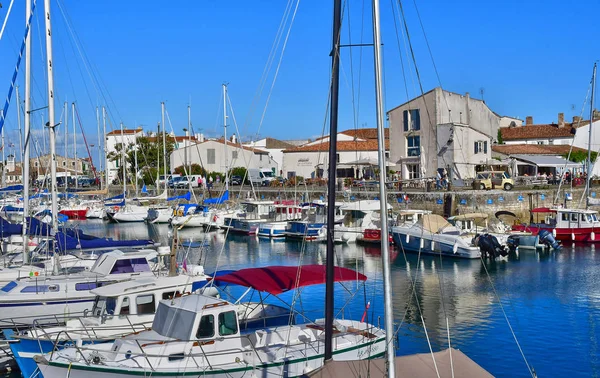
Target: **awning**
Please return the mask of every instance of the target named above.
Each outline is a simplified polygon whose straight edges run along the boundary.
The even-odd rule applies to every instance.
[[[583,167],[581,163],[572,162],[562,157],[553,155],[515,155],[510,155],[519,161],[523,162],[540,167],[559,167],[576,168]]]
[[[256,268],[250,268],[242,269],[232,273],[215,277],[214,280],[218,282],[225,282],[240,285],[276,295],[296,288],[310,285],[323,284],[326,282],[326,276],[325,265],[304,265],[299,267],[295,266],[275,266]],[[366,282],[367,276],[350,269],[339,267],[334,267],[334,282],[362,280]]]

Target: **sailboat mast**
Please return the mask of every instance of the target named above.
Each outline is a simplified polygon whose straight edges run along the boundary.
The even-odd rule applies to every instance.
[[[331,57],[332,57],[332,74],[330,91],[331,95],[330,120],[328,182],[327,226],[326,280],[325,313],[325,351],[324,360],[328,361],[332,359],[333,346],[332,344],[334,313],[334,242],[333,244],[334,230],[336,193],[335,190],[337,151],[337,134],[338,112],[339,84],[339,47],[341,24],[341,0],[334,0],[333,29],[333,37]]]
[[[25,83],[24,136],[24,149],[22,167],[23,165],[23,208],[24,220],[22,229],[23,251],[23,260],[24,264],[29,264],[27,230],[28,225],[27,218],[29,214],[29,193],[30,171],[30,164],[29,160],[30,154],[29,146],[31,117],[30,113],[31,109],[31,47],[30,28],[25,39]],[[26,24],[29,25],[29,20],[31,17],[31,0],[26,0]]]
[[[127,166],[125,150],[126,150],[126,143],[125,136],[123,128],[123,124],[121,121],[120,125],[121,133],[121,155],[123,174],[122,176],[123,180],[123,192],[125,198],[126,192],[126,174]]]
[[[139,195],[138,188],[138,173],[137,175],[138,169],[137,148],[137,133],[135,133],[134,136],[134,165],[135,185],[135,189],[136,197],[140,196]],[[138,123],[134,122],[134,125]]]
[[[163,136],[163,172],[165,180],[165,192],[168,193],[167,167],[166,160],[166,137],[165,116],[165,106],[164,102],[161,102],[161,120],[163,132],[162,138]]]
[[[106,159],[107,155],[106,146],[106,110],[104,106],[102,107],[103,127],[103,136],[102,140],[104,152],[104,182],[104,187],[108,187],[107,177],[107,164],[108,166]]]
[[[57,219],[58,213],[58,203],[56,179],[56,149],[55,118],[54,90],[53,67],[52,42],[51,12],[50,5],[50,0],[44,0],[45,13],[45,23],[46,31],[45,35],[46,41],[47,84],[48,94],[48,123],[50,138],[50,149],[51,187],[51,197],[52,226],[55,231],[58,225]]]
[[[223,109],[224,131],[224,152],[225,174],[225,187],[228,188],[228,160],[227,151],[228,153],[227,147],[228,143],[227,136],[227,85],[223,83]]]
[[[381,230],[381,251],[383,271],[384,305],[384,310],[386,337],[386,354],[387,376],[391,378],[395,377],[393,329],[393,315],[391,274],[389,254],[387,199],[386,190],[386,179],[385,132],[383,88],[382,66],[381,43],[379,0],[374,0],[372,4],[373,30],[375,77],[376,101],[377,129],[378,135],[379,183],[379,187]]]
[[[75,166],[74,164],[75,170],[74,168],[75,180],[75,189],[79,188],[78,187],[77,178],[78,180],[78,175],[77,171],[78,167],[77,160],[77,149],[76,134],[77,136],[76,129],[75,108],[75,104],[73,101],[72,106],[72,114],[73,130],[74,158]]]
[[[597,63],[594,63],[593,73],[592,78],[592,83],[590,103],[590,120],[588,140],[588,147],[587,166],[586,189],[585,196],[586,194],[586,208],[589,207],[589,201],[587,198],[590,186],[591,172],[591,151],[592,131],[592,127],[594,119],[594,105],[595,89],[596,79]]]
[[[191,132],[191,107],[189,104],[187,108],[188,110],[188,126],[186,134],[186,140],[184,143],[184,150],[186,155],[185,160],[189,165],[187,169],[188,174],[191,175],[191,164],[192,166],[190,155],[189,157],[188,151],[191,147],[189,143],[189,136]]]
[[[6,163],[5,148],[4,128],[2,128],[1,136],[2,150],[2,161],[3,159],[2,168],[2,177],[1,179],[2,183],[2,187],[6,187],[6,180],[5,182],[6,174]]]
[[[67,167],[66,164],[68,157],[68,126],[69,121],[68,114],[68,103],[69,102],[65,101],[63,110],[64,114],[64,121],[65,125],[64,130],[64,151],[63,170],[65,182],[64,192],[66,193],[67,191],[67,178],[66,171]]]
[[[98,142],[97,147],[98,145],[98,171],[102,173],[102,165],[101,142],[100,125],[100,121],[99,108],[97,105],[96,110],[97,128]],[[101,178],[100,179],[100,189],[102,189],[102,185]]]

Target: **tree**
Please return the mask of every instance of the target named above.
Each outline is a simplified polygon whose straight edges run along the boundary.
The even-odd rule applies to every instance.
[[[185,166],[179,166],[174,169],[174,173],[181,174],[179,175],[185,176],[186,174],[186,169],[188,175],[201,175],[206,178],[207,171],[202,167],[198,164],[195,164],[195,163],[190,166],[183,167]]]
[[[503,144],[503,141],[501,129],[499,128],[497,132],[497,143],[499,144]]]
[[[564,158],[577,163],[585,163],[587,160],[588,151],[578,150],[576,151],[571,151],[570,156],[566,153],[562,155]],[[590,158],[593,163],[596,159],[598,153],[595,152],[591,152],[591,156]]]

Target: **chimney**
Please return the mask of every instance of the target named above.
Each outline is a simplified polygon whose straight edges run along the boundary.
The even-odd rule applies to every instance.
[[[573,116],[573,126],[577,126],[577,124],[581,122],[582,118],[579,116]]]
[[[565,126],[564,117],[564,113],[558,113],[558,126],[562,128],[563,127]]]
[[[593,112],[593,120],[591,121],[595,121],[600,119],[600,111],[599,111],[596,109],[594,109]]]
[[[236,143],[236,136],[234,132],[230,138],[231,143],[234,144]]]
[[[529,125],[533,125],[533,116],[527,116],[526,119],[526,126]]]
[[[203,143],[205,140],[203,133],[201,133],[198,135],[198,139],[200,143]]]

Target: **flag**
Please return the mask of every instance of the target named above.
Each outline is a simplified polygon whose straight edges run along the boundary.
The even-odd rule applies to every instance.
[[[141,193],[146,193],[148,192],[147,189],[146,185],[144,184],[141,191],[143,192]]]
[[[184,259],[183,263],[183,267],[182,265],[184,271],[187,273],[187,259]]]

